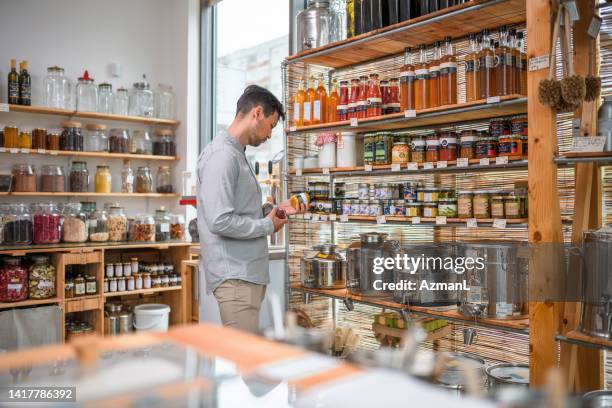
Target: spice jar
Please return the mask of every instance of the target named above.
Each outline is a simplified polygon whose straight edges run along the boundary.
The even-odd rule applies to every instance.
[[[56,151],[60,150],[60,145],[61,135],[62,131],[58,129],[51,129],[47,131],[47,141],[46,148],[47,150]]]
[[[519,195],[514,192],[510,192],[509,194],[504,197],[504,207],[505,217],[508,219],[517,219],[522,218],[525,213],[524,204],[523,198]]]
[[[96,277],[92,275],[88,275],[85,279],[86,290],[86,294],[89,295],[93,295],[97,293],[97,284]]]
[[[173,191],[172,178],[170,170],[170,166],[160,166],[157,173],[156,180],[156,189],[157,193],[172,193]]]
[[[71,279],[66,279],[64,285],[64,297],[67,298],[72,298],[75,296],[74,287],[74,281]]]
[[[83,151],[83,138],[81,130],[82,125],[80,122],[72,121],[66,121],[62,123],[63,130],[60,136],[59,146],[60,150],[69,151]]]
[[[523,155],[523,149],[522,142],[523,144],[522,136],[513,134],[509,135],[500,136],[498,143],[498,148],[499,156],[519,157]]]
[[[52,203],[47,203],[43,204],[32,204],[33,216],[33,244],[55,244],[60,242],[61,238],[61,232],[62,218],[56,205]]]
[[[102,210],[97,210],[90,215],[89,220],[89,240],[93,242],[105,242],[109,240],[108,223],[108,215],[106,211]]]
[[[110,129],[109,134],[108,140],[109,150],[110,153],[129,153],[130,143],[130,138],[129,131],[126,129],[114,128],[116,129]]]
[[[142,130],[133,130],[132,135],[130,146],[130,153],[134,154],[149,155],[153,155],[153,143],[151,139],[148,131]]]
[[[456,160],[457,156],[457,136],[455,132],[451,131],[444,131],[439,133],[439,137],[438,137],[440,144],[439,160],[444,161],[452,161]]]
[[[114,277],[114,265],[111,263],[105,265],[105,274],[107,278],[111,278]]]
[[[143,273],[142,276],[143,285],[141,286],[145,289],[151,289],[152,286],[151,275],[150,273]]]
[[[62,166],[54,165],[43,165],[41,168],[41,173],[40,192],[65,192],[65,178]]]
[[[161,128],[156,130],[156,137],[153,143],[153,154],[163,156],[176,156],[176,145],[174,141],[172,129],[167,129]]]
[[[89,172],[87,167],[87,163],[83,161],[73,161],[72,164],[69,179],[69,187],[71,192],[89,192]]]
[[[126,278],[124,277],[118,277],[117,280],[117,291],[120,292],[125,292],[127,288],[126,287]]]
[[[161,277],[160,275],[156,275],[151,277],[151,287],[154,288],[160,288],[161,286]]]
[[[131,291],[135,290],[135,280],[133,276],[130,276],[125,278],[126,280],[126,287],[127,291]]]
[[[117,292],[118,289],[117,278],[113,277],[114,278],[109,278],[109,292]]]
[[[477,132],[472,130],[465,130],[461,132],[460,141],[460,152],[459,157],[464,158],[471,159],[475,158],[476,153],[476,145],[478,137]]]
[[[131,258],[131,269],[134,274],[138,273],[139,271],[139,265],[138,258]]]
[[[505,218],[504,204],[505,206],[505,197],[508,193],[503,191],[495,190],[490,192],[491,197],[490,200],[491,218]]]
[[[405,211],[406,213],[405,215],[409,217],[418,217],[422,216],[423,204],[424,203],[416,202],[408,202],[404,204],[406,209]]]
[[[95,178],[95,193],[110,193],[112,186],[112,176],[108,165],[98,165],[97,168]]]
[[[397,163],[401,164],[403,163],[407,163],[409,158],[409,150],[408,146],[406,142],[401,141],[401,142],[394,143],[392,150],[392,163]]]
[[[31,149],[32,147],[32,138],[31,131],[28,129],[24,129],[19,132],[18,141],[18,146],[16,147],[23,149]]]
[[[497,157],[498,149],[498,140],[496,137],[484,136],[480,136],[476,144],[475,156],[477,159],[486,158],[493,158]]]
[[[64,205],[63,212],[63,225],[62,238],[63,242],[78,243],[87,241],[88,236],[89,224],[86,214],[82,211],[82,207],[80,203],[68,203]]]
[[[114,264],[114,273],[115,277],[123,277],[123,263],[119,262],[119,263]]]
[[[108,223],[109,241],[115,242],[126,241],[127,239],[127,217],[124,212],[123,208],[119,206],[110,206],[109,209],[108,219]]]
[[[36,172],[34,166],[29,164],[15,164],[12,168],[12,177],[13,175],[12,190],[14,192],[36,192]]]
[[[135,290],[141,290],[143,287],[143,281],[142,274],[136,273],[138,274],[134,274]]]
[[[86,287],[85,278],[84,278],[80,275],[78,275],[74,280],[74,293],[75,297],[85,296],[86,292]]]
[[[13,148],[18,148],[18,143],[19,131],[18,127],[14,126],[5,126],[3,134],[4,141],[2,146],[8,149]]]
[[[456,198],[445,198],[440,200],[438,203],[438,215],[443,216],[450,218],[457,218],[458,215],[457,200]]]
[[[470,191],[466,191],[464,190],[457,193],[458,197],[457,199],[458,209],[458,217],[463,219],[472,218],[473,216],[473,193]]]
[[[489,192],[485,190],[475,190],[473,198],[473,212],[474,218],[479,219],[484,219],[491,218],[490,205],[490,199]]]
[[[10,245],[29,245],[33,239],[33,224],[29,206],[25,204],[17,204],[8,206],[8,211],[5,215],[4,220],[4,229],[3,227],[4,236],[3,243]]]
[[[155,241],[155,222],[154,218],[150,215],[146,214],[140,214],[135,217],[134,221],[131,226],[130,235],[130,240],[135,241]]]
[[[429,134],[426,138],[426,147],[425,162],[436,162],[440,160],[439,156],[440,148],[440,142],[436,134]]]
[[[175,240],[183,240],[185,232],[185,217],[181,214],[172,214],[170,217],[170,239]]]
[[[125,263],[123,263],[123,275],[126,277],[128,277],[132,275],[132,270],[130,261]]]
[[[85,127],[88,131],[84,143],[84,147],[85,151],[94,152],[103,152],[109,150],[108,145],[109,144],[107,135],[106,134],[107,125],[99,124],[89,124]]]
[[[26,269],[22,266],[20,257],[8,257],[4,259],[2,268],[0,268],[0,302],[14,302],[26,300],[28,296],[28,274]]]
[[[438,216],[438,203],[436,202],[424,202],[423,205],[423,217],[429,218],[433,218]]]
[[[137,171],[135,185],[135,189],[137,193],[152,193],[152,188],[153,182],[150,167],[146,166],[140,166]]]

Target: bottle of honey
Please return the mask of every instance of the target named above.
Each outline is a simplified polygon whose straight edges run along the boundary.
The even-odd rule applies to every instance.
[[[415,81],[416,77],[415,68],[412,61],[412,49],[408,46],[404,51],[404,64],[401,68],[400,73],[400,79],[401,111],[410,110],[415,110]]]
[[[368,92],[368,76],[361,76],[359,79],[359,96],[357,104],[357,118],[362,119],[367,118]]]
[[[509,45],[511,52],[512,63],[513,71],[513,84],[512,93],[516,94],[520,93],[521,75],[521,57],[517,47],[516,29],[511,29],[509,32],[509,39],[510,37]]]
[[[517,32],[517,47],[521,57],[521,66],[520,93],[523,95],[527,95],[527,56],[524,50],[524,36],[523,32]]]
[[[488,29],[484,29],[482,33],[482,48],[479,54],[479,72],[480,94],[480,99],[484,99],[495,95],[495,77],[494,72],[495,56],[490,37],[490,32]]]
[[[419,60],[415,67],[415,72],[416,76],[415,81],[415,110],[427,109],[430,105],[429,100],[429,88],[428,84],[429,80],[429,73],[427,57],[427,51],[426,44],[422,44],[418,47],[420,48]]]
[[[359,93],[359,79],[356,78],[351,80],[350,95],[347,113],[348,111],[347,119],[357,118],[358,109]]]
[[[315,79],[311,76],[308,81],[308,86],[305,94],[305,98],[303,106],[304,126],[308,126],[313,124],[313,108],[316,94],[313,85]]]
[[[508,95],[512,93],[513,80],[512,61],[512,54],[507,42],[508,34],[508,29],[506,25],[499,28],[499,45],[496,49],[495,53],[496,57],[495,63],[496,93],[497,95],[502,96]]]
[[[368,99],[367,110],[367,117],[376,117],[382,115],[382,96],[380,87],[379,78],[378,74],[374,73],[370,75],[367,94]]]
[[[304,125],[304,104],[306,96],[304,89],[304,82],[303,78],[301,78],[298,86],[298,90],[294,96],[293,103],[293,126],[299,127]]]
[[[433,45],[433,55],[432,59],[429,63],[429,107],[436,107],[440,106],[440,65],[441,53],[440,42],[436,41]]]
[[[466,101],[471,102],[479,99],[480,97],[478,75],[478,44],[476,40],[476,34],[472,32],[469,36],[469,50],[467,55],[465,64],[466,68]]]
[[[326,117],[327,111],[327,92],[324,85],[324,78],[323,74],[320,74],[317,87],[315,91],[315,98],[313,104],[313,117],[312,124],[316,124],[325,123],[327,116]]]
[[[451,36],[445,37],[444,54],[440,61],[440,106],[449,105],[457,104],[457,64]]]
[[[337,82],[335,79],[332,83],[332,88],[330,93],[327,99],[327,107],[326,105],[327,113],[326,122],[329,123],[338,121],[338,112],[339,98],[338,91]]]

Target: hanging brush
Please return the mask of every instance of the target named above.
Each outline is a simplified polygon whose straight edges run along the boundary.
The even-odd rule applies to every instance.
[[[586,92],[585,97],[585,101],[593,101],[599,98],[601,91],[601,77],[593,75],[595,63],[594,62],[595,58],[594,53],[595,44],[595,39],[591,38],[589,46],[589,61],[588,74],[585,79]]]
[[[583,76],[575,74],[571,49],[571,25],[569,11],[566,10],[564,18],[565,45],[564,56],[567,62],[568,70],[565,76],[561,82],[561,94],[567,106],[574,106],[578,107],[585,100],[586,89],[585,80]]]
[[[556,78],[555,72],[556,66],[556,47],[557,39],[559,36],[559,29],[562,10],[564,6],[561,4],[558,9],[554,25],[552,40],[549,73],[548,78],[540,81],[538,89],[538,98],[541,104],[556,108],[562,100],[561,92],[561,83]]]

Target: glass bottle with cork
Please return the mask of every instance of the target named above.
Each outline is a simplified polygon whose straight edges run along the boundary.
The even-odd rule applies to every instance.
[[[440,106],[456,104],[457,102],[457,65],[451,38],[452,37],[448,36],[445,39],[444,51],[443,56],[440,61],[440,77],[439,81],[440,85]]]
[[[492,41],[490,37],[490,31],[486,28],[482,33],[482,48],[479,54],[479,69],[480,99],[485,99],[496,94],[495,77],[494,73],[495,57]]]
[[[8,96],[7,100],[9,104],[19,104],[20,102],[19,96],[20,92],[19,87],[20,89],[19,80],[19,74],[16,69],[16,59],[11,59],[11,69],[8,75],[8,80],[7,84]]]
[[[440,106],[440,68],[441,50],[439,41],[435,41],[433,45],[433,54],[432,59],[429,63],[429,103],[428,107],[436,107]]]
[[[19,75],[19,105],[31,106],[31,77],[28,71],[28,62],[25,60],[21,62],[20,67],[21,71]]]
[[[412,61],[412,50],[409,46],[404,49],[404,64],[401,68],[400,75],[401,98],[400,105],[402,111],[415,109],[415,81],[416,77],[415,68]]]
[[[428,84],[429,80],[429,70],[427,58],[427,48],[426,44],[422,44],[419,46],[420,50],[419,60],[415,67],[415,72],[416,76],[415,81],[415,110],[427,109],[430,105],[429,100],[429,88]]]
[[[327,92],[324,85],[324,77],[321,73],[318,80],[318,85],[315,91],[315,97],[313,103],[313,115],[312,124],[316,124],[325,123],[327,111],[326,109],[327,105]]]
[[[466,75],[466,101],[471,102],[479,99],[480,95],[479,86],[479,72],[478,68],[479,64],[478,57],[478,44],[475,33],[471,33],[469,36],[469,50],[467,55],[465,64],[466,68],[465,77]]]

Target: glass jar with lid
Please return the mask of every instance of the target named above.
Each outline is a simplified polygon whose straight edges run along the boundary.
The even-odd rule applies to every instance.
[[[94,79],[90,77],[86,69],[83,76],[79,78],[76,88],[76,110],[80,112],[96,112],[97,108],[98,92],[97,88],[94,84]]]
[[[406,142],[402,141],[398,141],[393,144],[392,153],[392,163],[396,163],[403,164],[408,162],[409,156],[409,148]]]
[[[473,216],[473,192],[468,190],[460,190],[457,194],[458,217],[463,219],[472,218]]]
[[[82,207],[80,203],[68,203],[64,205],[63,214],[63,225],[62,238],[63,242],[76,243],[86,242],[88,238],[89,224],[87,215],[82,211]]]
[[[171,129],[164,128],[160,128],[156,130],[156,137],[153,144],[153,154],[163,156],[176,156],[176,145],[174,141],[173,132]]]
[[[62,166],[54,165],[43,165],[41,168],[40,191],[43,192],[65,192],[65,177]]]
[[[154,95],[150,88],[150,86],[146,79],[146,75],[143,74],[143,81],[134,83],[132,88],[129,93],[129,104],[128,108],[129,114],[133,116],[150,117],[154,117]]]
[[[46,149],[48,150],[55,151],[60,150],[61,142],[61,138],[62,130],[60,129],[50,129],[47,131],[46,140]]]
[[[74,280],[74,296],[77,297],[85,296],[86,292],[86,284],[85,279],[82,275],[78,275]]]
[[[92,152],[99,152],[108,151],[108,138],[106,134],[107,125],[99,124],[88,124],[86,127],[88,131],[87,136],[84,140],[84,150]]]
[[[14,204],[9,206],[8,211],[5,217],[4,232],[4,236],[3,243],[11,245],[28,245],[32,243],[33,237],[33,229],[32,216],[30,210],[29,205],[25,204]]]
[[[170,217],[170,238],[173,240],[183,240],[185,233],[185,217],[181,214],[172,214]]]
[[[167,241],[171,239],[170,229],[171,225],[171,218],[169,213],[163,206],[156,210],[155,217],[155,241],[159,242],[163,241]]]
[[[90,218],[96,210],[97,208],[97,203],[94,201],[81,201],[81,209],[83,213],[84,213]]]
[[[87,275],[85,278],[85,291],[86,295],[93,295],[97,294],[97,281],[95,276],[93,275]]]
[[[109,240],[114,242],[127,241],[127,223],[128,225],[127,217],[125,213],[123,208],[117,205],[109,207],[108,220],[108,224]]]
[[[39,128],[34,128],[32,131],[32,149],[46,149],[47,147],[47,131],[45,128],[37,127]]]
[[[525,197],[513,191],[508,193],[504,198],[504,207],[505,217],[508,219],[518,219],[526,216],[525,201]]]
[[[95,178],[95,189],[96,193],[110,193],[112,185],[112,176],[108,165],[98,165]]]
[[[156,189],[157,193],[171,193],[174,191],[172,182],[172,178],[170,170],[170,166],[160,166],[157,173],[156,180]]]
[[[422,136],[418,135],[411,138],[411,148],[410,161],[414,163],[424,163],[426,158],[426,139]]]
[[[54,266],[50,264],[48,256],[40,255],[32,256],[32,263],[29,267],[28,272],[28,278],[29,299],[45,299],[54,297],[56,294],[56,270]]]
[[[148,131],[144,130],[133,130],[132,135],[129,152],[133,154],[152,155],[153,153],[153,147],[152,140],[150,136]]]
[[[153,182],[151,171],[149,166],[140,166],[137,171],[135,183],[135,189],[137,193],[152,193],[153,189],[152,190]]]
[[[440,145],[440,141],[436,133],[431,133],[426,136],[426,145],[425,162],[435,162],[439,161]]]
[[[69,187],[71,192],[89,192],[89,181],[90,183],[89,173],[86,161],[73,161],[72,164],[69,179]]]
[[[8,257],[3,259],[3,264],[0,270],[0,275],[3,279],[0,279],[0,302],[14,302],[26,300],[28,296],[28,274],[26,268],[23,267],[21,263],[21,258],[17,257]]]
[[[108,83],[102,83],[98,85],[98,89],[97,110],[98,112],[108,114],[112,113],[112,85]]]
[[[69,151],[83,151],[83,136],[81,131],[82,125],[80,122],[72,121],[64,121],[62,124],[63,130],[60,137],[60,150]]]
[[[134,219],[131,225],[130,232],[130,240],[134,241],[155,242],[155,221],[154,217],[148,214],[138,214]]]
[[[123,162],[123,166],[121,172],[121,193],[134,193],[134,174],[132,169],[130,165],[130,160],[125,159]]]
[[[491,190],[490,193],[490,202],[491,218],[504,218],[505,216],[504,203],[505,205],[505,198],[508,194],[508,191],[498,190]]]
[[[117,89],[113,95],[112,100],[112,113],[116,115],[121,115],[128,116],[128,107],[129,101],[128,90],[122,87]]]
[[[22,129],[19,133],[18,139],[18,143],[17,147],[21,149],[31,149],[32,147],[32,136],[31,129]]]
[[[490,198],[489,191],[485,190],[475,190],[473,198],[473,212],[474,218],[479,219],[486,219],[491,218],[490,202]]]
[[[64,69],[57,66],[47,67],[47,75],[43,81],[43,105],[50,108],[69,109],[71,108],[71,89],[72,85],[70,80],[64,75]]]
[[[165,84],[160,83],[157,88],[155,92],[155,117],[162,119],[174,119],[175,113],[175,97],[172,86]]]
[[[102,210],[98,210],[89,215],[89,240],[93,242],[105,242],[109,240],[108,223],[108,215],[106,211]]]
[[[12,192],[36,192],[36,181],[37,175],[34,166],[29,164],[15,164],[12,168],[12,174],[13,178],[12,185]]]
[[[18,141],[19,131],[18,127],[14,126],[4,126],[3,133],[3,147],[8,148],[6,149],[13,148],[18,148]]]
[[[117,129],[110,129],[109,134],[108,142],[109,148],[109,153],[129,153],[130,143],[130,135],[127,129]]]
[[[41,203],[32,205],[33,219],[33,244],[55,244],[60,242],[61,238],[61,232],[62,218],[56,204],[52,203]]]

